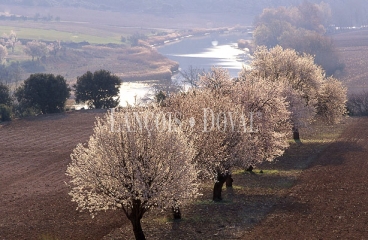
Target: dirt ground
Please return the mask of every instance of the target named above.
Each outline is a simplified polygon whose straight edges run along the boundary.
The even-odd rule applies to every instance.
[[[368,207],[367,203],[368,195],[368,156],[368,118],[355,119],[352,125],[348,127],[337,141],[326,148],[307,170],[303,171],[296,184],[284,198],[276,205],[271,213],[258,225],[246,235],[246,239],[368,239]]]
[[[348,87],[348,93],[359,93],[363,91],[368,91],[368,84],[367,80],[368,76],[368,72],[366,70],[366,65],[368,61],[368,30],[359,30],[355,31],[347,32],[337,34],[332,36],[339,53],[341,59],[345,65],[345,69],[343,73],[338,76],[341,81]]]
[[[65,175],[65,171],[70,158],[70,154],[78,142],[86,142],[91,134],[96,115],[103,114],[97,111],[82,111],[62,114],[54,114],[15,121],[0,125],[0,239],[100,239],[114,228],[121,225],[121,218],[114,213],[103,214],[92,220],[88,213],[77,213],[76,204],[72,203],[65,182],[69,180]]]
[[[148,239],[285,239],[368,238],[368,208],[366,204],[368,163],[366,156],[368,149],[368,118],[349,119],[345,125],[325,127],[323,131],[316,129],[314,139],[292,144],[286,155],[274,163],[267,163],[256,169],[254,174],[248,174],[241,170],[234,172],[234,189],[224,189],[224,202],[215,204],[211,200],[211,182],[202,186],[203,196],[196,200],[193,204],[182,209],[184,219],[178,222],[172,221],[169,212],[153,212],[143,216],[143,229]],[[102,111],[80,111],[69,113],[43,116],[14,121],[0,126],[0,239],[127,239],[133,239],[131,227],[121,212],[109,212],[100,214],[93,220],[88,213],[80,213],[75,210],[76,204],[72,203],[65,183],[69,179],[64,175],[70,154],[77,143],[87,141],[91,133],[95,116],[102,116]],[[336,142],[332,140],[346,128]],[[323,138],[331,139],[326,142]]]

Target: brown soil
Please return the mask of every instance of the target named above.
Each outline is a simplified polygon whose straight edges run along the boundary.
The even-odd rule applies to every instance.
[[[307,170],[303,171],[296,184],[290,191],[274,208],[271,214],[251,231],[245,238],[249,239],[368,239],[368,207],[367,203],[368,195],[367,187],[368,183],[368,163],[367,159],[368,147],[368,118],[355,119],[352,125],[348,127],[337,141],[326,148]]]
[[[367,91],[368,89],[368,82],[367,84],[368,73],[366,70],[366,64],[368,61],[368,30],[360,30],[356,31],[351,31],[334,35],[333,36],[334,40],[340,56],[345,65],[345,69],[339,78],[348,88],[348,93],[359,93],[364,90]]]
[[[83,111],[71,113],[50,115],[19,120],[0,126],[0,234],[0,239],[100,239],[114,228],[121,225],[121,218],[115,213],[100,214],[98,218],[92,220],[88,213],[80,213],[76,211],[76,204],[71,202],[71,198],[68,194],[68,188],[65,183],[69,180],[65,175],[65,171],[70,158],[69,155],[78,142],[86,142],[91,134],[96,115],[102,115],[101,111]]]
[[[319,126],[307,137],[302,131],[302,143],[292,143],[285,156],[273,163],[267,163],[255,169],[253,175],[240,170],[234,172],[234,189],[223,190],[223,202],[215,203],[211,201],[212,182],[202,184],[203,196],[190,205],[182,208],[183,220],[174,222],[169,212],[154,211],[146,214],[143,219],[143,229],[148,239],[280,239],[368,238],[368,208],[366,204],[368,163],[365,157],[367,153],[368,118],[347,119],[346,124],[335,126]],[[70,154],[77,143],[87,141],[91,133],[95,116],[102,116],[102,111],[82,111],[76,112],[43,116],[14,121],[0,126],[0,239],[133,239],[132,227],[120,211],[99,214],[92,220],[89,214],[76,211],[76,204],[70,201],[65,173]],[[345,129],[338,139],[334,140]]]

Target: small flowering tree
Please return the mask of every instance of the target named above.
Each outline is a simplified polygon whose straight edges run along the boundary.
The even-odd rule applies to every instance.
[[[36,56],[37,60],[47,55],[48,52],[47,45],[46,43],[38,41],[39,40],[34,40],[32,41],[27,43],[25,49],[24,47],[24,52],[32,57],[32,62]]]
[[[2,64],[4,60],[8,55],[8,52],[5,46],[1,45],[0,46],[0,64]]]
[[[325,80],[319,92],[317,110],[318,115],[324,120],[328,123],[333,124],[337,123],[341,120],[343,115],[346,114],[347,91],[346,87],[343,86],[341,82],[334,78],[330,77]]]
[[[345,112],[346,98],[346,88],[337,80],[331,77],[326,78],[326,74],[322,68],[316,64],[313,56],[306,54],[300,54],[291,49],[284,49],[279,46],[269,49],[265,47],[259,47],[254,55],[254,59],[251,65],[251,70],[243,74],[246,76],[257,76],[273,81],[279,82],[284,84],[284,88],[283,95],[289,103],[289,111],[292,113],[291,118],[293,125],[294,135],[294,139],[299,139],[298,127],[309,125],[314,119],[319,118],[330,123],[337,123],[341,118]]]
[[[58,52],[62,49],[61,44],[59,40],[55,41],[47,45],[48,52],[54,56],[56,56]]]
[[[265,161],[272,161],[283,154],[285,150],[289,145],[288,142],[291,126],[289,106],[286,100],[282,95],[284,89],[283,85],[277,82],[271,82],[262,78],[252,78],[244,79],[240,76],[239,81],[234,88],[232,95],[235,103],[237,103],[242,107],[243,111],[251,114],[251,119],[252,131],[242,135],[242,142],[236,156],[238,167],[246,168],[252,165],[256,165]]]
[[[132,224],[134,233],[136,239],[145,239],[140,220],[146,212],[153,208],[170,208],[186,202],[197,195],[197,172],[191,162],[194,153],[183,134],[177,129],[171,130],[162,114],[154,110],[144,110],[140,112],[129,111],[125,110],[106,115],[101,119],[97,119],[94,129],[94,133],[90,138],[87,145],[81,143],[76,147],[71,155],[72,162],[68,166],[66,173],[71,177],[71,191],[72,201],[77,202],[79,210],[89,210],[93,217],[97,211],[112,209],[119,209],[125,214]]]
[[[326,119],[327,115],[322,112],[320,102],[322,94],[325,98],[327,93],[320,94],[327,85],[331,87],[330,80],[325,78],[325,73],[321,67],[315,64],[313,56],[306,54],[300,54],[291,49],[284,49],[279,46],[269,49],[265,47],[259,47],[254,54],[254,59],[251,65],[251,70],[247,71],[243,70],[242,74],[245,78],[250,76],[263,78],[273,82],[279,82],[284,85],[284,89],[282,93],[289,103],[289,109],[293,126],[294,139],[299,140],[299,128],[308,125],[314,120],[317,115]],[[331,111],[335,110],[330,108],[329,114],[335,115],[342,115],[340,110],[334,113]],[[337,94],[328,97],[336,99],[332,101],[339,101]],[[341,94],[344,92],[341,83],[339,91]],[[343,105],[346,103],[340,101]],[[337,89],[337,84],[334,88]]]
[[[14,53],[15,46],[20,43],[20,40],[19,42],[15,31],[11,30],[10,33],[11,34],[4,34],[3,37],[3,41],[5,46],[11,48],[12,53]]]

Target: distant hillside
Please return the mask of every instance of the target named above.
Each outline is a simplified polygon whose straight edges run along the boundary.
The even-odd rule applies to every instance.
[[[10,4],[26,6],[63,7],[79,7],[92,9],[107,10],[151,12],[155,13],[172,11],[177,12],[184,12],[188,11],[195,12],[203,12],[234,11],[244,11],[248,13],[258,14],[264,7],[273,7],[283,5],[289,5],[296,2],[295,0],[241,0],[243,1],[235,0],[123,0],[125,1],[117,0],[106,0],[102,1],[98,0],[3,0],[2,4]]]
[[[99,10],[108,10],[124,12],[137,12],[157,14],[162,15],[176,13],[219,13],[230,12],[233,14],[246,14],[252,16],[256,16],[260,14],[264,8],[295,5],[300,3],[304,0],[214,0],[123,0],[106,0],[102,1],[98,0],[1,0],[2,4],[7,4],[27,6],[60,7],[66,7],[85,8]],[[368,16],[366,13],[368,10],[368,1],[364,0],[323,0],[331,6],[332,14],[332,23],[341,26],[365,25],[368,24]],[[320,3],[320,0],[310,0],[310,2]]]

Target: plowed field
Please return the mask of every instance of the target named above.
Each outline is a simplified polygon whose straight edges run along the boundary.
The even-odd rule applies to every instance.
[[[118,216],[112,217],[113,213],[101,214],[98,219],[92,220],[88,213],[77,213],[76,204],[72,203],[68,194],[68,188],[65,183],[68,179],[64,172],[70,159],[70,154],[78,142],[86,142],[91,134],[96,115],[102,116],[102,111],[82,111],[70,113],[42,116],[21,120],[17,120],[4,125],[0,125],[0,239],[100,239],[115,227],[120,225]]]
[[[309,168],[303,171],[296,184],[285,197],[262,222],[253,229],[250,234],[245,235],[247,239],[368,239],[368,118],[360,118],[355,120],[344,132],[338,140],[326,148],[312,164]]]

